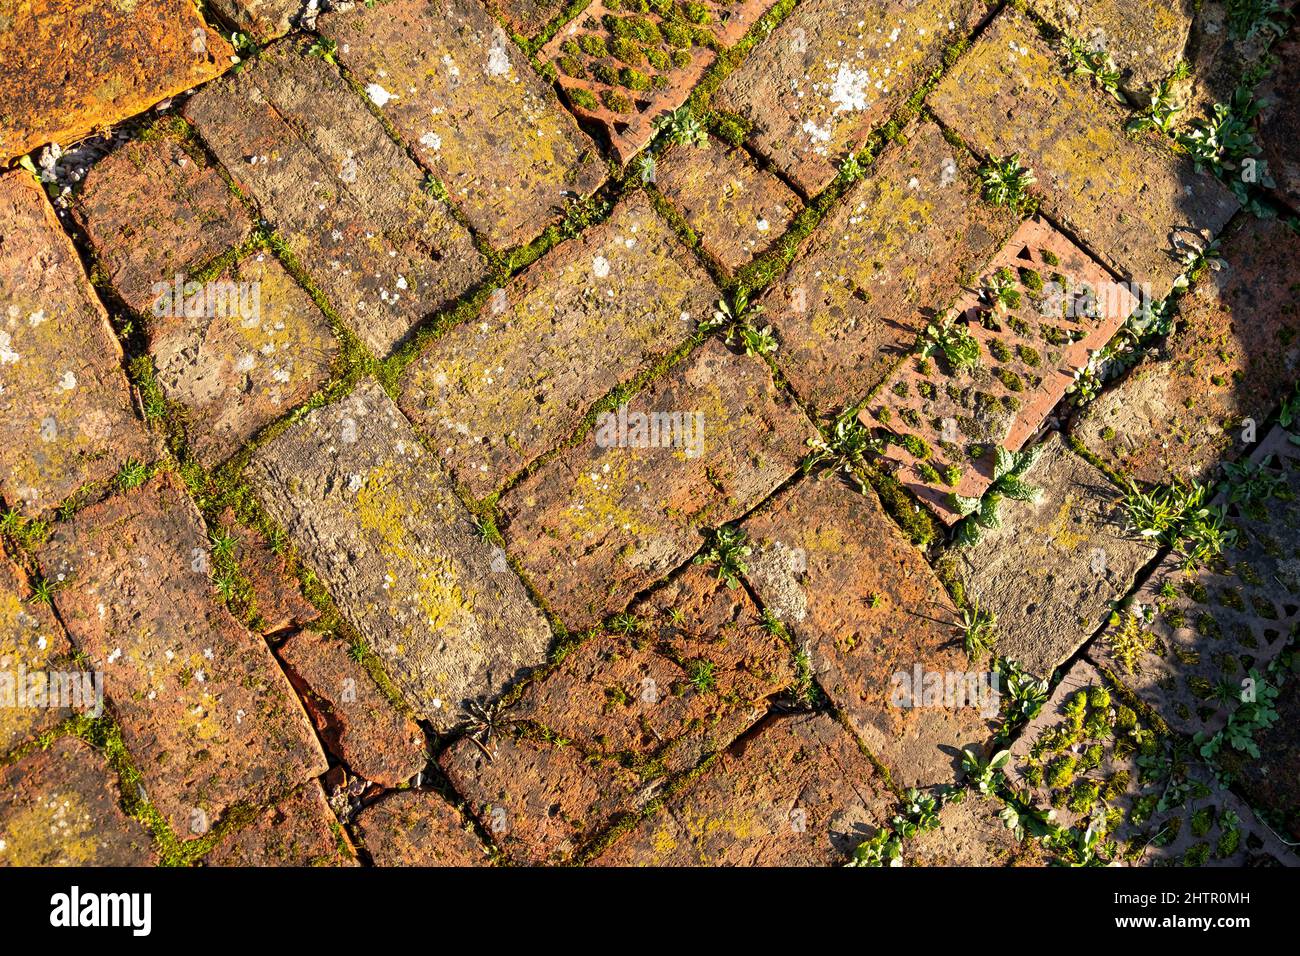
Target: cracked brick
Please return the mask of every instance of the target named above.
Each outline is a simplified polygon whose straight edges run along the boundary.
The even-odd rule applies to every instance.
[[[408,790],[391,794],[368,806],[358,814],[355,824],[363,845],[377,866],[481,866],[490,864],[488,852],[457,810],[438,793],[430,791]]]
[[[264,642],[235,621],[211,596],[209,542],[198,512],[168,471],[141,486],[87,507],[59,525],[37,555],[47,578],[56,583],[55,606],[75,645],[103,675],[105,692],[149,797],[178,834],[201,834],[231,803],[272,799],[327,768],[300,703]]]
[[[261,812],[252,822],[226,839],[203,860],[208,866],[356,866],[355,854],[346,835],[330,808],[320,785],[316,780],[311,780],[285,799]]]

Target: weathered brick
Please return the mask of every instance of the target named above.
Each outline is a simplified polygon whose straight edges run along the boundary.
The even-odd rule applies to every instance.
[[[1154,298],[1163,298],[1184,266],[1171,246],[1174,233],[1181,230],[1206,230],[1216,235],[1239,207],[1231,192],[1208,173],[1197,173],[1189,159],[1173,155],[1155,136],[1135,139],[1124,134],[1125,113],[1091,86],[1088,77],[1070,74],[1027,19],[1012,10],[1002,10],[969,52],[948,72],[927,102],[942,121],[960,134],[976,152],[989,156],[1019,155],[1021,162],[1034,171],[1046,212],[1084,242],[1111,270],[1150,286]]]
[[[406,372],[400,401],[404,411],[429,434],[456,479],[478,496],[488,494],[572,432],[592,404],[618,382],[627,381],[681,344],[713,307],[719,293],[706,272],[693,261],[639,192],[621,204],[607,221],[561,247],[487,301],[477,319],[458,325],[426,350]]]
[[[440,795],[432,791],[407,790],[390,794],[362,810],[355,821],[363,845],[377,866],[473,866],[488,865],[490,861],[486,849],[457,810]]]
[[[1258,447],[1249,461],[1259,468],[1255,482],[1235,482],[1238,501],[1220,493],[1211,504],[1228,508],[1226,526],[1237,533],[1236,539],[1203,569],[1187,569],[1182,555],[1174,552],[1164,559],[1133,598],[1133,608],[1122,612],[1120,619],[1089,647],[1088,655],[1148,702],[1173,729],[1189,734],[1213,734],[1224,726],[1235,694],[1222,691],[1238,689],[1252,668],[1262,671],[1284,648],[1300,622],[1300,449],[1289,441],[1287,432],[1278,427]],[[1271,493],[1249,490],[1271,487]]]
[[[282,45],[259,56],[253,66],[206,88],[186,102],[185,114],[239,185],[259,202],[263,213],[284,237],[289,249],[360,337],[375,352],[385,356],[418,321],[449,303],[485,275],[485,266],[466,229],[453,218],[447,208],[424,191],[422,171],[388,135],[331,65]]]
[[[844,0],[814,0],[800,4],[722,85],[713,105],[739,115],[753,127],[749,140],[810,197],[831,183],[844,156],[861,146],[871,129],[889,118],[939,63],[946,47],[967,38],[986,10],[976,0],[938,0],[930,3],[896,0],[869,6]]]
[[[939,826],[932,830],[923,831],[904,843],[903,858],[905,866],[954,867],[1043,866],[1048,862],[1037,842],[1029,838],[1019,842],[998,816],[1000,805],[998,799],[967,793],[960,802],[948,802],[939,810]]]
[[[285,556],[276,551],[261,533],[239,522],[232,508],[225,508],[219,518],[219,531],[233,539],[233,557],[240,571],[248,581],[252,591],[257,616],[260,620],[259,628],[263,634],[273,634],[310,624],[320,617],[320,611],[305,598]]]
[[[1260,77],[1269,71],[1272,60],[1270,49],[1277,37],[1273,30],[1264,27],[1254,30],[1239,30],[1233,26],[1233,19],[1226,4],[1202,4],[1197,11],[1190,40],[1184,53],[1188,74],[1172,81],[1171,87],[1177,102],[1185,108],[1174,121],[1183,126],[1194,120],[1211,120],[1215,103],[1230,103],[1238,86],[1254,87]],[[1295,0],[1284,0],[1274,15],[1280,15],[1283,7],[1294,7]],[[1251,16],[1251,7],[1236,7],[1234,11]]]
[[[109,126],[179,92],[210,79],[229,67],[232,49],[218,33],[208,28],[194,5],[183,0],[141,0],[113,5],[62,0],[35,0],[29,3],[7,5],[0,27],[0,60],[8,66],[0,77],[0,160],[6,161],[48,142],[72,143],[97,128]]]
[[[1123,92],[1143,102],[1149,89],[1169,75],[1184,56],[1193,30],[1193,20],[1200,10],[1185,0],[1110,0],[1081,4],[1066,0],[1030,0],[1031,7],[1047,22],[1083,43],[1091,50],[1100,50],[1110,54],[1120,75],[1118,82]]]
[[[1279,61],[1274,73],[1258,90],[1260,96],[1269,101],[1261,115],[1257,135],[1270,173],[1276,184],[1276,193],[1294,209],[1300,209],[1300,108],[1293,93],[1300,84],[1300,38],[1293,37],[1280,43],[1276,50]]]
[[[758,611],[743,589],[730,589],[703,568],[691,568],[632,608],[642,625],[632,635],[601,634],[570,650],[552,672],[527,687],[509,718],[532,722],[573,743],[584,752],[616,757],[652,772],[679,773],[693,768],[704,755],[723,749],[767,712],[768,698],[793,683],[792,655],[786,643],[762,629]]]
[[[1084,445],[1115,468],[1145,482],[1164,482],[1174,478],[1205,477],[1222,458],[1241,454],[1244,438],[1255,440],[1254,430],[1247,431],[1247,418],[1260,427],[1300,374],[1300,309],[1295,300],[1294,264],[1300,257],[1300,238],[1280,221],[1243,217],[1228,229],[1221,248],[1228,267],[1208,273],[1179,304],[1179,325],[1162,355],[1145,360],[1083,410],[1072,429]]]
[[[1218,785],[1209,770],[1180,752],[1173,742],[1152,729],[1115,695],[1114,687],[1086,660],[1080,658],[1063,677],[1038,715],[1028,723],[1012,746],[1005,773],[1025,799],[1041,811],[1054,810],[1053,822],[1065,827],[1100,829],[1099,857],[1112,863],[1206,865],[1272,865],[1297,862],[1284,845],[1259,824],[1251,810],[1226,788]]]
[[[154,309],[149,325],[150,348],[160,385],[168,398],[184,406],[190,448],[199,462],[210,468],[229,457],[260,430],[312,395],[328,379],[339,347],[323,314],[270,251],[254,252],[202,286],[188,286],[178,281]]]
[[[451,729],[465,700],[499,694],[520,671],[541,663],[552,636],[540,612],[530,604],[523,586],[499,551],[480,538],[469,514],[396,406],[374,380],[363,380],[346,399],[316,410],[257,450],[247,473],[259,497],[336,599],[341,610],[374,649],[408,702],[440,730]]]
[[[490,736],[482,750],[472,739],[463,738],[445,752],[439,762],[456,791],[463,795],[486,833],[511,860],[524,866],[564,862],[589,839],[654,792],[649,788],[640,788],[640,777],[611,761],[589,760],[575,747],[507,733]]]
[[[513,247],[529,241],[560,216],[567,198],[589,196],[604,181],[604,165],[591,142],[499,25],[494,22],[479,0],[394,0],[381,6],[363,7],[322,18],[318,29],[338,44],[340,62],[366,87],[372,102],[392,122],[419,160],[437,176],[473,227],[497,248]]]
[[[715,338],[626,406],[628,429],[623,432],[623,411],[609,412],[582,444],[570,449],[509,491],[502,501],[508,541],[534,583],[570,627],[580,629],[625,606],[634,593],[689,558],[701,546],[701,528],[730,522],[749,510],[795,472],[812,429],[806,419],[773,383],[767,368],[756,359],[733,355]],[[679,413],[676,448],[660,433],[658,446],[638,439],[636,414]]]
[[[279,866],[292,867],[315,866],[357,866],[355,855],[347,836],[329,807],[319,783],[312,779],[285,799],[265,810],[241,830],[224,840],[204,861],[208,866]]]
[[[38,750],[0,771],[0,867],[101,866],[148,866],[157,862],[145,828],[121,812],[119,788],[105,766],[102,756],[75,738],[63,737],[45,750]]]
[[[28,676],[50,673],[70,650],[66,635],[49,607],[32,597],[30,583],[24,570],[0,552],[0,756],[69,715],[65,708],[32,705],[41,703],[27,696]]]
[[[881,777],[844,728],[823,713],[777,717],[733,746],[701,779],[596,859],[598,865],[677,866],[810,866],[843,864],[859,842],[870,836],[887,816],[893,799]]]
[[[700,148],[679,146],[670,149],[657,166],[657,185],[700,238],[701,248],[728,272],[733,272],[765,252],[785,231],[800,206],[799,197],[777,177],[757,167],[741,149],[729,149],[717,140],[709,138],[706,146]]]
[[[130,392],[120,366],[122,352],[105,312],[86,279],[78,257],[39,186],[22,170],[0,177],[0,343],[0,494],[9,506],[30,515],[53,507],[83,483],[110,478],[127,457],[152,458],[151,442],[132,412]]]
[[[86,508],[59,525],[37,554],[46,577],[56,583],[55,606],[74,643],[104,675],[105,690],[149,797],[179,834],[200,833],[234,801],[268,801],[327,768],[299,701],[263,641],[246,630],[209,597],[209,544],[199,514],[168,471],[140,487]]]
[[[246,212],[217,171],[206,164],[197,150],[189,150],[173,135],[156,135],[146,140],[129,140],[89,168],[73,210],[113,288],[127,305],[142,314],[150,314],[157,296],[156,284],[165,282],[170,290],[175,278],[210,262],[243,239],[251,225]]]
[[[950,525],[962,515],[952,494],[978,499],[994,481],[997,447],[1015,453],[1034,435],[1074,382],[1076,371],[1087,366],[1092,352],[1103,347],[1133,311],[1138,300],[1128,287],[1117,283],[1085,253],[1041,219],[1027,220],[978,274],[979,280],[955,302],[951,322],[977,343],[978,363],[968,368],[955,368],[935,342],[926,342],[934,354],[901,362],[859,416],[866,427],[881,426],[887,444],[880,457],[901,483],[926,502]]]
[[[973,689],[974,699],[954,694],[951,700],[926,701],[923,694],[936,672],[946,686],[948,674],[965,674],[974,668],[955,644],[950,597],[919,553],[910,545],[870,491],[863,495],[839,480],[804,479],[744,523],[753,548],[746,575],[765,607],[779,616],[808,658],[819,684],[849,720],[870,751],[889,767],[895,782],[906,787],[947,783],[959,775],[961,747],[980,749],[991,734],[988,721],[998,707],[987,682]]]
[[[985,531],[977,543],[957,549],[950,555],[968,598],[996,615],[997,653],[1022,665],[1030,673],[1046,679],[1104,624],[1114,604],[1128,593],[1138,572],[1158,554],[1152,542],[1124,532],[1123,496],[1098,469],[1070,451],[1055,432],[1023,479],[1043,492],[1039,502],[1004,500],[1001,504],[1001,527]]]
[[[612,151],[620,163],[626,163],[654,137],[661,116],[680,107],[717,55],[715,49],[734,45],[773,4],[775,0],[702,0],[691,5],[658,4],[639,13],[629,4],[592,1],[580,14],[564,25],[537,55],[558,71],[560,87],[577,115],[605,127]]]
[[[347,644],[337,639],[309,631],[291,636],[279,649],[279,658],[287,665],[290,680],[295,683],[325,745],[357,774],[386,787],[399,787],[422,770],[428,761],[424,736],[418,725],[398,713],[377,687],[365,668],[349,656]]]
[[[860,400],[874,387],[926,323],[924,310],[943,308],[956,297],[963,283],[1015,229],[1016,219],[1007,212],[981,202],[974,168],[962,152],[949,145],[936,125],[924,122],[909,128],[909,143],[889,147],[866,179],[854,186],[814,232],[783,278],[772,286],[764,301],[781,340],[778,362],[801,397],[825,414]]]
[[[236,25],[239,29],[263,43],[289,33],[300,14],[309,7],[309,0],[210,0],[211,6],[223,17]]]

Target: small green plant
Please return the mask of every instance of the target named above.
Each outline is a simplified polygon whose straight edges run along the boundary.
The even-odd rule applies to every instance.
[[[1002,715],[1004,723],[1000,736],[1005,738],[1015,729],[1037,716],[1048,699],[1050,687],[1048,681],[1035,678],[1024,670],[1017,662],[1004,658],[999,661],[998,668],[1006,691]]]
[[[802,470],[806,475],[819,466],[829,466],[823,474],[839,471],[846,475],[865,491],[865,484],[860,471],[867,466],[870,456],[879,455],[885,449],[885,443],[872,435],[870,430],[859,421],[857,406],[851,406],[839,412],[824,434],[808,440],[807,445],[811,450],[802,463]]]
[[[1005,749],[996,752],[986,761],[977,753],[969,748],[963,748],[962,768],[967,776],[968,783],[981,795],[992,795],[997,789],[996,772],[1008,763],[1012,752]]]
[[[1227,13],[1229,32],[1237,40],[1249,39],[1262,32],[1270,32],[1279,37],[1285,33],[1287,22],[1291,15],[1277,0],[1224,0]]]
[[[1263,162],[1255,159],[1262,150],[1255,138],[1253,124],[1263,106],[1249,86],[1242,85],[1237,87],[1228,103],[1215,103],[1208,119],[1192,121],[1184,132],[1178,134],[1174,142],[1192,158],[1198,170],[1208,169],[1223,180],[1243,203],[1250,199],[1247,184],[1238,173],[1247,159],[1262,167]],[[1269,186],[1273,183],[1264,169],[1256,178],[1261,186]]]
[[[1274,455],[1267,455],[1262,461],[1222,462],[1222,467],[1228,487],[1228,498],[1231,503],[1247,506],[1261,503],[1273,497],[1282,497],[1287,493],[1286,479],[1273,467]]]
[[[716,663],[703,658],[696,658],[686,662],[685,669],[688,682],[700,693],[707,693],[715,690],[717,685],[716,674]]]
[[[765,309],[762,305],[751,305],[744,290],[737,292],[730,303],[720,298],[710,318],[700,322],[698,327],[701,332],[707,333],[718,332],[724,334],[724,341],[730,346],[741,346],[747,355],[769,355],[777,350],[778,344],[770,326],[759,327],[755,320]]]
[[[635,615],[626,613],[620,613],[612,618],[609,623],[609,630],[614,633],[625,635],[630,635],[635,633],[642,628],[642,622]]]
[[[1198,568],[1236,543],[1237,531],[1226,525],[1227,513],[1225,507],[1206,504],[1211,490],[1198,482],[1181,482],[1147,491],[1142,490],[1132,479],[1128,479],[1123,505],[1127,519],[1126,530],[1175,550],[1183,556],[1185,568]]]
[[[849,182],[854,182],[861,178],[865,172],[866,168],[856,153],[849,153],[842,162],[839,168],[839,175]]]
[[[695,116],[689,105],[684,105],[659,118],[655,124],[656,133],[664,132],[669,141],[681,146],[702,147],[707,146],[708,140],[707,126]]]
[[[1225,745],[1236,751],[1257,759],[1262,755],[1254,738],[1258,732],[1272,726],[1280,718],[1275,704],[1279,693],[1278,688],[1264,678],[1257,670],[1252,668],[1248,674],[1249,686],[1253,688],[1253,693],[1248,699],[1240,700],[1239,705],[1229,716],[1226,727],[1211,738],[1199,733],[1195,738],[1201,756],[1208,760],[1215,760]]]
[[[1003,499],[1037,502],[1041,498],[1042,489],[1030,484],[1024,476],[1035,462],[1042,449],[1040,445],[1013,454],[1001,446],[994,447],[995,456],[992,482],[982,498],[969,497],[950,492],[948,496],[949,503],[964,519],[958,527],[958,541],[962,544],[975,544],[985,531],[1001,526],[1000,504]]]
[[[962,609],[955,624],[961,637],[964,649],[969,660],[976,662],[992,652],[996,644],[996,613],[980,608],[978,600],[974,598],[967,607]]]
[[[349,642],[347,653],[350,659],[358,663],[363,663],[366,658],[366,647],[364,643],[359,637]]]
[[[748,570],[744,560],[753,550],[747,542],[747,535],[742,529],[729,525],[722,525],[714,531],[707,547],[692,560],[696,565],[717,564],[717,578],[725,582],[729,589],[739,587],[741,576]]]
[[[1007,207],[1022,213],[1030,212],[1034,204],[1029,188],[1036,180],[1031,170],[1021,165],[1018,153],[999,159],[995,158],[980,168],[979,173],[982,184],[982,194],[985,200],[995,205]]]
[[[115,483],[118,488],[124,490],[129,490],[137,487],[145,481],[149,474],[149,469],[147,465],[132,458],[128,457],[119,470],[115,478]]]
[[[1085,75],[1091,77],[1095,84],[1122,105],[1127,102],[1118,88],[1120,73],[1109,53],[1103,50],[1091,48],[1082,41],[1063,33],[1060,41],[1062,49],[1075,75]]]
[[[1153,650],[1157,641],[1156,636],[1145,627],[1145,622],[1130,610],[1123,613],[1115,612],[1110,619],[1111,627],[1103,638],[1110,648],[1115,659],[1129,675],[1137,673],[1138,663],[1143,656]]]
[[[43,576],[37,575],[32,582],[32,594],[30,600],[52,607],[55,588],[54,584]]]
[[[889,829],[883,827],[876,834],[859,844],[854,851],[846,867],[898,867],[902,865],[901,856],[901,839]]]
[[[920,347],[918,353],[922,358],[928,358],[937,353],[942,355],[951,369],[973,368],[978,364],[980,355],[979,344],[963,322],[956,321],[950,317],[939,324],[928,324],[922,333]]]
[[[890,825],[894,833],[904,839],[910,839],[920,833],[937,829],[940,823],[939,816],[940,802],[936,797],[923,793],[915,788],[910,788],[906,791],[901,811],[891,818]]]
[[[1017,280],[1011,269],[1004,267],[986,278],[982,294],[986,302],[995,309],[1014,309],[1019,307],[1021,303],[1021,294]]]
[[[317,38],[308,48],[308,54],[317,57],[330,64],[337,65],[335,57],[338,49],[336,41],[326,38]]]
[[[1155,130],[1167,135],[1174,133],[1177,115],[1185,108],[1177,102],[1173,89],[1173,77],[1167,77],[1156,84],[1148,92],[1149,101],[1146,107],[1127,122],[1125,127],[1128,131],[1137,133]]]

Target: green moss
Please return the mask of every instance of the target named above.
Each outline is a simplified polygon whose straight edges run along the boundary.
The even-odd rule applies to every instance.
[[[613,112],[621,114],[626,114],[632,112],[632,103],[629,98],[620,92],[611,89],[602,92],[601,98],[605,106]]]
[[[588,33],[581,36],[578,40],[578,45],[585,54],[594,57],[604,57],[608,55],[608,48],[604,37],[598,34]]]
[[[623,67],[619,73],[619,81],[621,85],[631,90],[640,91],[650,90],[651,84],[650,77],[638,70],[628,67]]]
[[[566,89],[566,93],[571,102],[579,108],[590,112],[594,112],[599,108],[599,104],[594,94],[585,88],[577,87]]]
[[[630,40],[622,38],[616,38],[610,46],[610,51],[615,58],[627,64],[638,67],[644,60],[640,47]]]

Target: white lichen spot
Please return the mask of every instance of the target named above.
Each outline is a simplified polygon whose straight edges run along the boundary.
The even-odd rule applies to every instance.
[[[377,106],[381,108],[385,106],[396,95],[390,93],[377,83],[371,83],[366,88],[366,92],[371,101]]]
[[[436,150],[440,149],[442,141],[439,135],[430,131],[422,135],[419,140],[420,144],[429,149]]]
[[[610,263],[604,256],[596,256],[593,260],[592,266],[594,275],[598,278],[606,278],[610,273]]]
[[[848,64],[841,63],[836,76],[832,84],[829,99],[835,106],[835,113],[866,110],[870,104],[866,94],[870,80],[869,71],[852,69]]]

